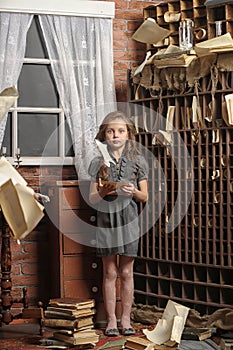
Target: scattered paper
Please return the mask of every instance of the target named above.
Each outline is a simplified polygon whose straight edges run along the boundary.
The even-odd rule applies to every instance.
[[[231,125],[233,125],[233,94],[229,94],[225,95],[226,106],[228,119],[228,123]]]
[[[97,140],[95,140],[98,147],[104,159],[104,162],[107,167],[110,167],[110,162],[113,162],[111,163],[115,164],[114,160],[112,158],[109,153],[107,149],[107,144],[105,144],[96,139]]]
[[[132,38],[133,39],[137,41],[149,44],[155,44],[169,36],[171,32],[170,30],[160,27],[153,18],[147,18],[143,23],[137,30],[133,35]]]
[[[196,44],[194,49],[198,56],[201,56],[207,54],[208,52],[212,53],[225,52],[232,51],[233,49],[233,40],[230,33],[228,31],[228,33],[202,42],[197,44]]]
[[[155,328],[151,331],[147,329],[144,329],[143,332],[146,335],[147,339],[158,345],[164,344],[168,342],[172,344],[180,343],[182,334],[188,314],[190,309],[173,301],[169,300],[163,314],[161,319],[158,322]]]

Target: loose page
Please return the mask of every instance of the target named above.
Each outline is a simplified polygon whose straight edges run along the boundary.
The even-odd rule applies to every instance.
[[[0,160],[0,186],[4,183],[10,179],[11,179],[14,185],[17,183],[19,183],[23,185],[27,185],[27,183],[25,180],[19,173],[9,162],[6,158],[2,156]]]
[[[137,30],[133,35],[132,38],[133,39],[140,42],[151,44],[155,44],[164,39],[171,33],[171,31],[162,27],[159,26],[153,18],[147,18]]]
[[[168,342],[180,343],[182,334],[187,317],[189,312],[189,308],[181,305],[170,300],[169,300],[163,314],[161,319],[158,322],[154,330],[150,331],[148,329],[144,329],[143,332],[149,340],[158,345],[164,344]]]

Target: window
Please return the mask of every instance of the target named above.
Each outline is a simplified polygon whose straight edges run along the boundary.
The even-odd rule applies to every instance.
[[[58,94],[54,80],[39,23],[38,17],[35,15],[31,25],[27,34],[27,40],[25,57],[23,67],[18,82],[19,97],[15,105],[9,112],[5,135],[2,146],[6,148],[6,156],[14,156],[18,148],[23,161],[22,165],[33,164],[40,164],[41,157],[43,157],[43,164],[56,164],[63,159],[64,164],[72,164],[73,150],[71,137],[69,129],[65,119],[64,113],[61,107]]]

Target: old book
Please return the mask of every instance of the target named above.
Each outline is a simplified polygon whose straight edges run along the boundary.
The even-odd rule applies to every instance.
[[[91,308],[75,309],[67,308],[58,307],[48,306],[46,310],[51,312],[62,313],[69,315],[74,315],[74,316],[78,315],[78,316],[83,314],[81,313],[86,313],[90,311],[91,309],[91,311],[95,310]]]
[[[73,309],[77,310],[80,309],[91,308],[95,306],[95,300],[93,299],[72,298],[71,298],[57,298],[53,299],[50,299],[49,304],[49,306],[54,307],[69,309]]]
[[[119,350],[124,349],[125,344],[126,340],[124,339],[118,339],[116,340],[108,341],[104,344],[103,345],[98,347],[98,350]]]
[[[57,298],[55,299],[50,299],[49,304],[49,306],[53,307],[69,309],[73,309],[77,310],[80,309],[91,308],[95,306],[95,301],[94,299],[90,299],[72,298]]]
[[[65,342],[73,345],[90,344],[96,344],[99,340],[99,335],[94,331],[96,330],[89,331],[91,330],[83,330],[85,331],[75,332],[71,334],[68,334],[64,331],[58,331],[53,333],[53,337],[58,340],[61,340]]]
[[[74,330],[83,328],[84,327],[92,327],[93,325],[93,317],[86,317],[77,319],[74,320],[53,318],[45,318],[44,320],[44,324],[46,327],[55,328],[62,328]]]
[[[166,58],[162,58],[154,60],[154,65],[158,68],[176,67],[188,67],[191,63],[193,61],[197,59],[197,56],[195,55],[191,55],[183,54],[178,56]]]
[[[221,338],[220,342],[220,346],[221,350],[232,350],[233,348],[233,339],[225,339]]]
[[[213,330],[212,328],[199,328],[189,327],[185,327],[182,334],[182,339],[189,340],[204,340],[209,338],[212,336]]]
[[[155,345],[152,342],[147,339],[143,337],[131,337],[126,339],[125,348],[135,350],[142,350],[146,349],[149,345]]]
[[[107,187],[111,188],[112,190],[116,190],[123,186],[127,186],[128,184],[128,182],[121,182],[107,181],[101,180],[101,183]]]
[[[137,350],[146,350],[144,349],[151,350],[175,350],[179,349],[178,345],[167,345],[165,344],[159,345],[152,342],[146,338],[142,337],[138,336],[140,337],[131,337],[126,339],[125,347],[126,349]]]
[[[87,308],[85,309],[75,310],[73,314],[69,314],[65,312],[59,311],[55,311],[45,310],[44,314],[45,316],[45,318],[63,318],[67,319],[74,320],[78,318],[82,318],[94,315],[96,311],[95,309]]]

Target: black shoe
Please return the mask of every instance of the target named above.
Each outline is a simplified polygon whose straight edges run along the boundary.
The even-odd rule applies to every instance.
[[[111,329],[106,329],[104,333],[105,335],[111,337],[118,336],[119,334],[119,332],[117,328],[113,328]]]
[[[135,335],[135,329],[131,327],[129,328],[123,328],[121,333],[122,333],[123,336],[126,336]]]

